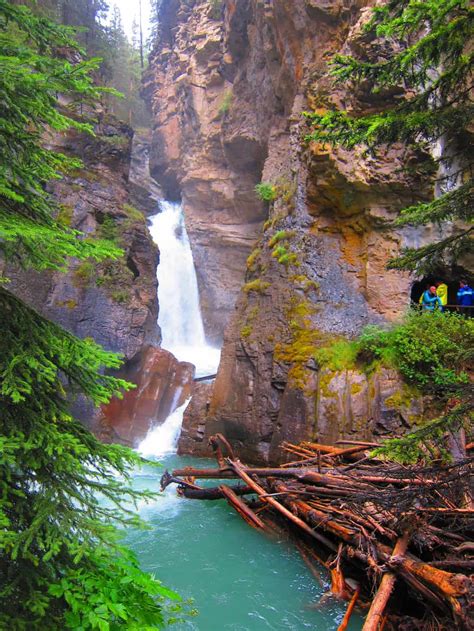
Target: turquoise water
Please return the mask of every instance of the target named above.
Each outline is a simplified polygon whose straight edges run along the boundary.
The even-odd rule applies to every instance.
[[[223,501],[195,501],[178,498],[173,485],[151,505],[140,507],[140,513],[152,526],[151,530],[130,533],[126,541],[137,553],[143,568],[155,574],[164,584],[178,592],[184,599],[193,598],[198,615],[171,627],[177,631],[302,631],[309,628],[315,631],[336,631],[347,606],[326,596],[323,603],[318,603],[329,586],[326,570],[321,569],[322,586],[311,574],[295,549],[287,542],[267,537],[251,528]],[[136,478],[137,486],[158,490],[160,472],[150,468],[142,471]],[[207,461],[173,456],[162,458],[164,468],[171,469],[192,464],[207,465]],[[359,631],[362,626],[361,617],[354,614],[349,627],[349,631]]]

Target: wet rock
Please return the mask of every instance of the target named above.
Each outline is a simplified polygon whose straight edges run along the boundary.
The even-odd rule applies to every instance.
[[[193,365],[185,362],[179,362],[171,353],[158,347],[148,346],[142,350],[119,371],[118,376],[135,384],[136,388],[126,393],[122,399],[115,398],[106,406],[102,407],[101,430],[102,437],[136,447],[146,435],[151,427],[163,423],[170,414],[190,397],[193,383],[195,369]]]
[[[191,454],[200,457],[209,457],[213,454],[212,450],[208,444],[209,436],[206,425],[206,420],[209,410],[211,394],[213,386],[213,382],[206,382],[202,383],[195,383],[192,390],[192,398],[184,414],[182,430],[179,440],[178,447],[178,455]]]

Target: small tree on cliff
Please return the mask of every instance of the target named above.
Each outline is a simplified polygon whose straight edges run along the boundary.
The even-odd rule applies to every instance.
[[[473,160],[469,152],[471,136],[468,129],[472,121],[474,102],[472,98],[472,72],[474,52],[471,38],[474,31],[474,9],[468,0],[390,0],[383,5],[374,8],[372,17],[365,29],[365,38],[381,37],[395,43],[395,53],[385,57],[382,51],[375,61],[336,54],[333,63],[333,74],[340,83],[369,83],[374,94],[394,86],[403,86],[405,95],[399,104],[387,103],[377,112],[362,116],[344,111],[330,111],[323,114],[307,113],[313,129],[308,139],[352,149],[360,144],[372,152],[400,141],[409,146],[428,148],[438,144],[442,154],[434,160],[438,168],[438,195],[430,203],[420,203],[403,210],[394,226],[421,225],[433,222],[446,226],[448,221],[460,220],[464,226],[435,243],[416,249],[407,249],[388,263],[391,268],[423,271],[443,262],[452,262],[472,249],[473,187]]]
[[[130,384],[103,374],[103,369],[117,367],[121,360],[90,341],[81,341],[36,313],[7,290],[7,278],[0,277],[0,310],[2,325],[0,344],[0,628],[56,630],[69,629],[151,629],[163,624],[163,599],[174,596],[155,579],[141,571],[132,553],[119,545],[117,526],[140,525],[136,515],[124,505],[149,494],[136,492],[129,484],[129,468],[142,460],[131,451],[118,445],[106,446],[97,441],[69,412],[68,400],[76,393],[84,394],[99,405]],[[105,241],[94,241],[56,221],[56,203],[46,191],[46,183],[80,162],[45,148],[44,140],[50,130],[65,132],[70,128],[92,131],[73,111],[76,101],[94,101],[99,93],[89,77],[96,64],[82,61],[73,64],[56,56],[58,51],[79,52],[69,30],[33,14],[26,8],[0,0],[0,145],[0,250],[4,259],[35,269],[62,270],[68,257],[101,259],[122,255],[116,247]],[[73,110],[68,114],[57,110],[57,94],[62,94]],[[105,497],[106,502],[98,502],[98,493]]]

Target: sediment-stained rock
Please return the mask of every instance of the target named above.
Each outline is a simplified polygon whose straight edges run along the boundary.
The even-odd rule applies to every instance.
[[[153,426],[162,424],[170,414],[190,397],[192,388],[195,368],[192,364],[180,362],[169,352],[160,348],[149,346],[142,350],[120,371],[119,376],[135,384],[136,388],[126,393],[123,399],[114,398],[108,405],[102,408],[101,435],[104,439],[129,444],[135,448]]]

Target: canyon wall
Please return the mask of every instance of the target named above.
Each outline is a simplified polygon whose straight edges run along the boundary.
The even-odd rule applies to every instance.
[[[386,262],[403,246],[428,241],[429,231],[388,232],[383,225],[402,208],[431,194],[433,184],[416,169],[402,169],[407,160],[415,167],[430,157],[409,155],[401,145],[376,156],[304,142],[310,128],[302,114],[305,109],[322,111],[334,104],[359,113],[371,111],[380,101],[397,99],[402,93],[396,87],[374,97],[366,85],[349,90],[333,84],[327,60],[335,52],[363,54],[368,60],[389,52],[363,32],[370,3],[363,0],[295,0],[290,3],[283,0],[172,0],[162,4],[160,30],[147,75],[146,92],[154,113],[154,127],[150,169],[169,197],[182,197],[197,269],[207,330],[211,338],[227,324],[220,369],[214,386],[203,386],[186,415],[181,450],[205,452],[208,435],[220,430],[235,443],[244,459],[267,462],[281,459],[280,440],[356,438],[401,431],[419,415],[421,403],[401,397],[402,384],[395,372],[383,369],[374,375],[347,371],[337,374],[322,373],[314,359],[314,348],[338,336],[353,337],[368,323],[384,323],[398,318],[409,305],[411,280],[408,274],[385,270]],[[253,188],[260,181],[267,183],[267,205],[257,199]]]
[[[179,405],[188,395],[194,372],[191,366],[179,363],[170,353],[159,348],[161,336],[157,322],[158,308],[156,270],[159,254],[146,225],[146,215],[156,212],[159,189],[148,173],[149,139],[147,133],[139,134],[133,141],[133,130],[113,117],[103,115],[95,128],[95,137],[75,131],[56,135],[48,140],[53,149],[82,159],[81,167],[50,185],[51,192],[59,203],[59,221],[90,236],[110,239],[124,250],[124,256],[116,261],[107,260],[100,263],[72,260],[66,272],[36,272],[10,267],[7,272],[12,281],[10,287],[19,297],[49,318],[81,338],[91,337],[107,349],[124,355],[125,364],[119,375],[137,384],[138,388],[128,393],[123,404],[115,400],[105,411],[95,410],[85,401],[77,401],[74,406],[76,412],[86,425],[102,438],[133,444],[143,438],[154,420],[164,420],[178,400]],[[142,404],[136,403],[137,391],[143,395]],[[153,390],[153,406],[146,405]]]

